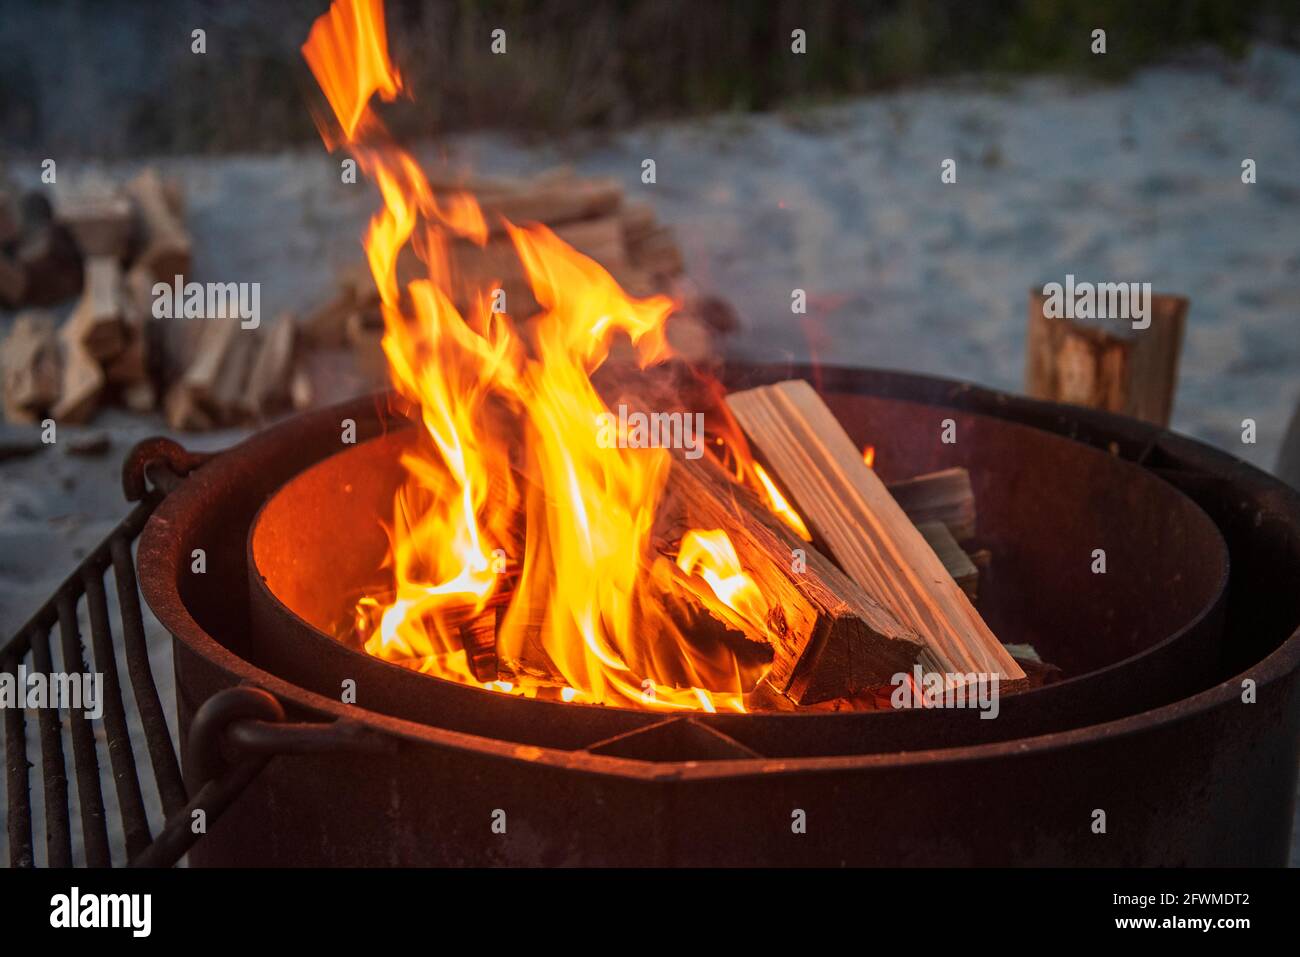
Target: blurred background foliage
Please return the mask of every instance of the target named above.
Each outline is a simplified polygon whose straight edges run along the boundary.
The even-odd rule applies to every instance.
[[[1150,63],[1213,51],[1225,59],[1241,57],[1255,40],[1300,46],[1300,4],[1289,0],[891,0],[872,2],[805,0],[386,0],[393,51],[406,76],[414,101],[397,109],[393,125],[405,136],[489,127],[542,136],[713,112],[779,109],[966,73],[992,77],[1051,71],[1112,81]],[[297,49],[326,0],[264,0],[260,2],[97,0],[2,0],[0,7],[0,151],[67,151],[105,156],[266,150],[316,140],[304,102],[317,96]],[[490,53],[490,33],[497,27],[507,30],[508,55]],[[197,26],[207,30],[207,54],[192,55],[190,33]],[[791,54],[791,30],[807,30],[808,54]],[[1107,30],[1107,55],[1091,54],[1091,30]]]

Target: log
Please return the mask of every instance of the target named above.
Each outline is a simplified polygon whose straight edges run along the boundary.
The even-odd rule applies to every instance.
[[[1186,298],[1169,295],[1152,295],[1150,327],[1135,331],[1129,322],[1115,319],[1085,320],[1045,317],[1044,313],[1045,295],[1031,290],[1026,351],[1026,390],[1031,397],[1075,404],[1128,415],[1162,426],[1169,424],[1175,392],[1180,351],[1189,304]]]
[[[59,333],[60,342],[62,346],[62,380],[59,400],[50,412],[56,422],[76,424],[87,422],[95,413],[106,384],[105,376],[100,365],[82,343],[70,323],[65,323]]]
[[[656,525],[656,540],[672,552],[687,529],[723,529],[731,540],[744,570],[753,578],[770,607],[766,639],[775,655],[766,681],[799,705],[852,695],[889,683],[895,673],[906,673],[925,653],[919,638],[818,551],[795,536],[760,503],[750,490],[737,484],[707,455],[693,461],[676,454]],[[803,568],[795,558],[804,555]]]
[[[240,329],[239,320],[232,318],[203,320],[193,359],[179,379],[169,388],[165,403],[166,413],[169,424],[175,429],[211,429],[220,419],[213,401],[224,366],[236,343]]]
[[[916,528],[941,561],[949,574],[973,604],[977,599],[979,572],[971,557],[960,546],[947,525],[940,522],[916,522]]]
[[[191,240],[176,209],[176,200],[169,196],[167,187],[155,169],[150,168],[145,170],[127,184],[126,191],[138,209],[144,233],[142,250],[137,259],[157,280],[170,281],[177,275],[184,276],[189,272],[191,259]]]
[[[256,344],[255,333],[239,330],[242,334],[235,335],[223,359],[217,377],[205,402],[206,409],[215,421],[223,425],[237,424],[245,418],[247,384],[256,356]]]
[[[807,382],[795,380],[728,395],[726,402],[757,454],[766,462],[773,477],[785,486],[817,542],[823,543],[849,577],[927,643],[932,668],[950,676],[974,673],[997,674],[1004,680],[1024,679],[1024,673],[1002,647],[938,557],[861,456],[830,410]]]
[[[109,385],[116,387],[121,404],[132,411],[142,413],[153,411],[157,405],[157,389],[154,378],[157,371],[158,341],[161,329],[151,321],[152,289],[152,277],[146,269],[138,265],[127,272],[123,285],[125,343],[120,353],[104,368]]]
[[[968,470],[961,467],[953,467],[919,475],[897,482],[887,484],[888,491],[914,524],[939,522],[945,525],[957,541],[966,541],[975,535],[976,515],[975,499]]]
[[[29,311],[18,315],[2,346],[5,418],[10,422],[35,422],[58,401],[61,387],[61,367],[55,317],[45,312]]]
[[[319,299],[303,313],[300,325],[303,341],[313,347],[338,347],[347,344],[347,322],[354,313],[377,311],[380,306],[380,299],[368,263],[356,263],[339,271],[334,289]]]
[[[121,271],[117,260],[109,256],[96,256],[86,261],[82,296],[69,319],[70,335],[75,336],[93,358],[102,364],[118,355],[126,344],[125,301]]]
[[[290,314],[281,314],[268,328],[259,328],[256,355],[250,372],[246,391],[245,410],[253,418],[262,418],[288,405],[297,325]]]
[[[539,223],[554,226],[613,214],[622,201],[622,187],[618,180],[611,178],[579,179],[556,176],[546,180],[499,192],[484,193],[477,197],[490,233],[504,233],[502,218],[516,225]]]
[[[55,221],[51,204],[44,194],[30,191],[22,198],[21,211],[22,232],[16,247],[15,263],[25,274],[22,303],[38,306],[54,305],[72,297],[80,291],[82,284],[82,258],[75,240],[65,226]]]
[[[674,233],[671,227],[664,225],[656,225],[645,235],[628,244],[627,255],[631,262],[641,269],[655,275],[664,276],[675,276],[681,274],[684,268],[683,256],[676,242]]]
[[[107,256],[120,261],[125,257],[134,227],[133,211],[129,198],[106,183],[88,182],[75,189],[59,193],[55,219],[69,229],[84,257]]]

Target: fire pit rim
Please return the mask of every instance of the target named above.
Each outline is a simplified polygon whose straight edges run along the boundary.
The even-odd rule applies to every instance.
[[[222,481],[220,456],[193,472],[183,485],[161,502],[140,538],[140,585],[146,600],[177,641],[242,682],[260,686],[299,708],[335,720],[343,718],[368,723],[385,733],[410,741],[602,774],[661,780],[728,778],[748,774],[922,764],[940,755],[946,760],[978,760],[1078,746],[1094,740],[1136,733],[1169,722],[1181,721],[1239,697],[1241,678],[1248,676],[1265,688],[1300,667],[1300,628],[1247,670],[1180,701],[1099,724],[993,743],[882,754],[655,762],[510,742],[393,717],[356,705],[347,705],[290,683],[249,663],[216,640],[193,618],[180,595],[178,582],[169,576],[148,571],[175,566],[183,547],[178,536],[167,536],[172,514],[181,510],[187,501]],[[1013,397],[964,383],[927,377],[950,395],[974,392],[999,402]],[[1178,436],[1205,454],[1257,473],[1239,459]],[[320,423],[337,420],[337,407],[306,413],[302,419]],[[1128,422],[1119,417],[1085,410],[1091,423]],[[268,441],[267,430],[234,447]],[[1288,490],[1292,508],[1300,512],[1300,498]],[[1057,408],[1051,403],[1033,402],[1044,412]],[[910,375],[888,372],[888,376],[907,379]],[[1031,423],[1022,423],[1041,431],[1051,432]],[[824,367],[822,371],[834,375],[838,370]]]

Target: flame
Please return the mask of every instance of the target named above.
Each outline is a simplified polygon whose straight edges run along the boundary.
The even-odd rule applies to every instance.
[[[868,468],[874,468],[875,455],[876,451],[874,445],[869,444],[864,447],[862,457],[864,462]]]
[[[768,607],[753,579],[744,572],[733,544],[722,529],[707,531],[691,530],[684,536],[678,552],[677,566],[689,574],[696,574],[704,580],[717,598],[760,631],[764,631]]]
[[[388,523],[390,588],[364,597],[356,606],[354,628],[368,653],[434,675],[506,693],[661,709],[744,710],[743,698],[767,668],[683,632],[681,609],[696,593],[682,586],[679,571],[700,578],[751,632],[762,632],[768,608],[723,530],[689,531],[675,559],[656,553],[650,532],[672,462],[664,449],[603,448],[596,425],[609,410],[590,381],[618,335],[630,340],[642,369],[670,357],[663,327],[675,304],[667,297],[630,298],[607,272],[541,226],[500,225],[506,238],[495,239],[471,195],[436,196],[418,164],[392,141],[370,104],[376,95],[388,101],[402,91],[401,78],[389,62],[380,0],[338,0],[314,25],[302,51],[335,115],[317,119],[327,146],[346,145],[378,187],[383,204],[368,227],[363,245],[381,298],[384,349],[394,389],[419,412],[419,445],[400,460],[406,474]],[[453,268],[457,244],[508,242],[522,265],[540,310],[532,317],[491,311],[491,284],[466,292]],[[481,682],[466,646],[466,627],[490,606],[496,609],[496,678]]]

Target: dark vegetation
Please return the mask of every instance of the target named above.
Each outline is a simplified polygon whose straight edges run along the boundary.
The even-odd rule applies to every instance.
[[[801,0],[387,0],[391,44],[415,99],[395,113],[399,133],[415,134],[490,127],[537,135],[718,111],[783,108],[964,73],[993,76],[1052,70],[1108,80],[1193,50],[1240,58],[1255,39],[1296,45],[1300,37],[1300,6],[1290,0],[891,0],[876,2]],[[0,150],[116,155],[270,149],[316,138],[304,101],[316,95],[297,50],[325,0],[172,0],[156,3],[133,0],[5,0],[0,17]],[[497,27],[507,30],[508,55],[490,53],[490,33]],[[207,30],[207,54],[190,53],[190,32],[198,26]],[[1090,53],[1090,32],[1099,27],[1107,30],[1107,55]],[[791,54],[791,30],[807,30],[807,55]]]

